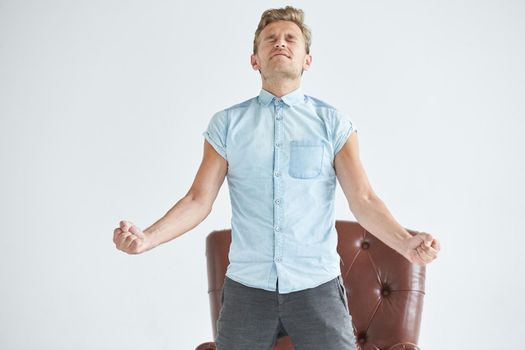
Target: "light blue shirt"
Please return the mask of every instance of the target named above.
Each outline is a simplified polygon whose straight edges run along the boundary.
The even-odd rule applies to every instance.
[[[275,292],[278,278],[279,293],[287,293],[315,287],[340,275],[340,257],[336,250],[338,236],[335,227],[334,201],[336,184],[334,157],[356,127],[345,113],[318,99],[304,94],[300,88],[278,98],[262,88],[259,95],[220,111],[213,115],[203,136],[228,163],[227,179],[232,209],[231,225],[232,239],[226,276],[244,285]]]

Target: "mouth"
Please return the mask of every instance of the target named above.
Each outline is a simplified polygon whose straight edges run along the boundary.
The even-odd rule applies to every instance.
[[[277,53],[279,54],[274,54],[272,57],[272,58],[278,56],[284,56],[288,58],[290,58],[287,54],[283,53]]]

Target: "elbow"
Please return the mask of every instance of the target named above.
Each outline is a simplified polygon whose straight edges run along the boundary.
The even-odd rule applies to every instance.
[[[187,201],[192,204],[192,206],[196,207],[203,213],[204,217],[207,217],[210,213],[212,209],[213,203],[207,196],[201,195],[200,195],[196,193],[189,192],[184,198],[185,201]]]
[[[372,191],[368,191],[362,193],[358,195],[352,196],[348,201],[349,208],[359,222],[359,217],[369,209],[371,205],[375,205],[373,204],[380,200],[378,196]]]

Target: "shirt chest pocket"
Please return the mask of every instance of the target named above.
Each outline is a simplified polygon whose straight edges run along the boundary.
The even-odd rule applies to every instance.
[[[315,178],[320,175],[321,171],[324,154],[324,146],[322,141],[298,140],[292,140],[290,143],[290,151],[289,174],[291,177],[301,179],[310,179]]]

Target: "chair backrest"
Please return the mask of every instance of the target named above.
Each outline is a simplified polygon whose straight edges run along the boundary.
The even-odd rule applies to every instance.
[[[414,265],[367,231],[358,222],[337,220],[338,243],[337,250],[341,258],[341,271],[347,292],[348,302],[358,349],[413,350],[419,349],[417,343],[419,335],[425,289],[425,266]],[[213,336],[216,337],[216,324],[221,306],[220,295],[229,261],[228,256],[231,240],[231,229],[210,232],[206,240],[206,249],[209,295]],[[278,339],[273,350],[294,350],[293,346],[288,336]],[[407,230],[413,236],[417,231]]]

